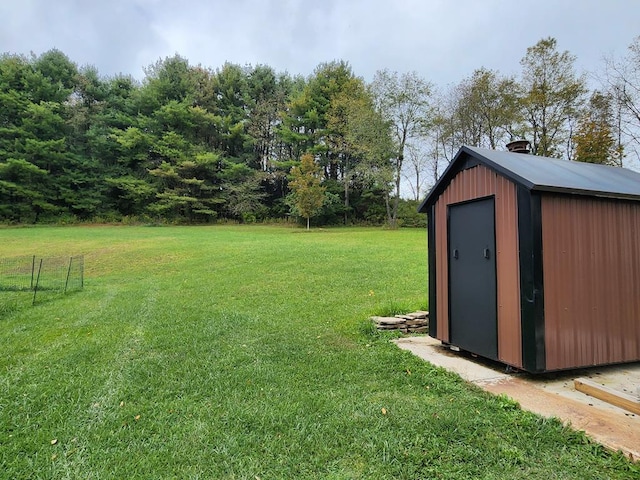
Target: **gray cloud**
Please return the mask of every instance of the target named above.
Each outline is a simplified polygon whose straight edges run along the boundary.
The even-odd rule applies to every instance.
[[[481,66],[506,74],[517,74],[520,70],[519,62],[528,47],[549,36],[557,38],[559,50],[567,50],[576,56],[578,70],[595,71],[602,68],[602,57],[609,54],[624,55],[628,46],[639,32],[634,21],[640,18],[640,3],[621,0],[525,0],[517,2],[502,0],[460,0],[453,2],[446,0],[333,0],[317,1],[295,0],[218,0],[214,1],[134,0],[57,0],[25,0],[0,4],[0,51],[27,54],[32,51],[38,54],[55,47],[61,50],[79,65],[94,64],[102,75],[126,73],[142,79],[143,68],[164,57],[179,53],[193,63],[217,69],[226,61],[242,64],[267,64],[280,71],[308,75],[320,62],[341,59],[350,62],[356,74],[370,80],[376,70],[415,71],[440,86],[459,82]]]

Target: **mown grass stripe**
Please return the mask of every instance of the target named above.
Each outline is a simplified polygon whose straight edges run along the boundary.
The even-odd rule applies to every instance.
[[[47,247],[53,252],[78,251],[87,255],[85,290],[32,307],[20,306],[0,317],[0,451],[0,478],[416,478],[633,478],[638,468],[619,455],[610,454],[554,420],[545,420],[521,410],[507,399],[491,396],[391,345],[390,336],[373,330],[367,320],[371,314],[426,308],[425,232],[412,230],[340,229],[301,233],[290,228],[220,226],[212,227],[53,228],[0,230],[0,256],[10,251],[21,254]]]

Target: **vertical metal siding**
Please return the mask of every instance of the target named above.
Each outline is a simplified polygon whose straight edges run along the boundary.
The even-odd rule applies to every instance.
[[[519,262],[517,216],[517,198],[515,184],[501,176],[496,176],[496,206],[496,221],[497,277],[498,289],[497,293],[498,309],[498,348],[500,360],[513,366],[522,367],[522,344],[521,327]]]
[[[575,196],[545,195],[542,199],[542,230],[545,297],[545,342],[547,370],[640,360],[640,207],[639,203]]]
[[[437,338],[445,342],[449,341],[448,268],[447,231],[447,206],[453,204],[495,194],[496,226],[496,256],[498,324],[498,357],[502,362],[518,367],[522,367],[522,352],[521,333],[517,223],[517,201],[515,184],[482,165],[458,172],[435,204],[436,218],[436,294],[438,310],[437,321]]]

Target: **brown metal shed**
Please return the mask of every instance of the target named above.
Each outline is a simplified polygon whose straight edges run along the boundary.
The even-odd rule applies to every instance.
[[[627,169],[463,146],[419,208],[428,215],[428,240],[430,336],[465,350],[531,372],[542,372],[598,365],[640,361],[640,174]]]

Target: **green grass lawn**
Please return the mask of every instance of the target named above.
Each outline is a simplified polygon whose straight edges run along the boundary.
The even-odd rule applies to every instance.
[[[584,435],[524,411],[504,397],[493,397],[399,349],[370,328],[367,318],[372,314],[426,308],[426,236],[423,230],[335,229],[310,231],[280,227],[217,226],[209,227],[65,227],[0,229],[0,256],[85,254],[85,290],[43,299],[32,308],[30,293],[0,292],[0,422],[0,479],[56,478],[103,479],[275,479],[288,478],[375,479],[459,478],[618,479],[640,478],[640,467],[588,441]]]

